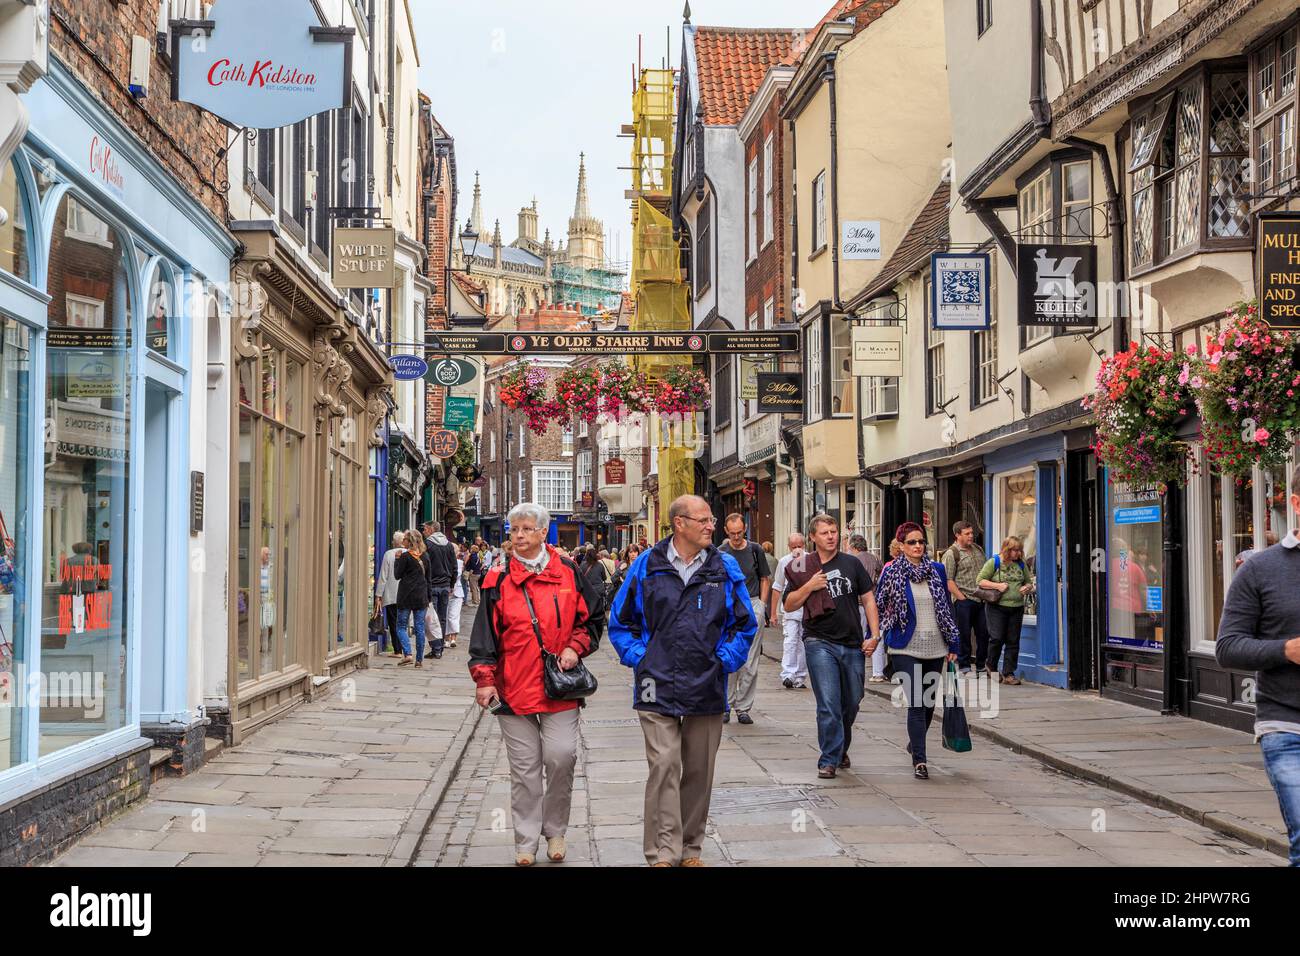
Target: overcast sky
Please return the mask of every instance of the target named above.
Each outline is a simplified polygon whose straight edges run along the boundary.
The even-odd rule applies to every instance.
[[[579,152],[586,152],[592,213],[606,223],[608,256],[627,260],[630,249],[630,208],[623,191],[631,187],[629,166],[631,140],[618,138],[620,126],[631,121],[631,95],[638,40],[641,34],[643,66],[679,65],[683,0],[410,0],[417,34],[421,89],[431,97],[434,113],[455,138],[460,192],[457,220],[462,226],[470,214],[475,169],[481,172],[484,227],[489,232],[498,217],[506,244],[517,238],[517,211],[537,197],[540,214],[539,236],[548,227],[554,239],[564,239],[575,201]],[[809,28],[831,7],[831,0],[691,0],[692,22],[697,25]]]

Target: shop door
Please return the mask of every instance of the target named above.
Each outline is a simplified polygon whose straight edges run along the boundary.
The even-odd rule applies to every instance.
[[[1104,552],[1100,550],[1101,535],[1097,525],[1102,511],[1099,498],[1099,479],[1095,458],[1089,449],[1067,453],[1065,550],[1067,599],[1066,604],[1069,662],[1069,687],[1073,690],[1091,690],[1099,688],[1098,650],[1104,642],[1102,609],[1106,600]]]
[[[141,545],[145,558],[143,563],[146,579],[141,590],[141,722],[166,722],[174,712],[184,709],[183,676],[178,679],[176,671],[184,675],[184,629],[176,611],[182,603],[175,592],[184,587],[188,561],[184,551],[186,542],[176,516],[175,471],[185,464],[172,437],[177,433],[174,421],[179,403],[179,393],[150,378],[145,386],[143,461],[143,496]]]

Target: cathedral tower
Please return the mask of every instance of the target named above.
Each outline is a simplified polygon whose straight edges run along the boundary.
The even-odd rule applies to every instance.
[[[585,154],[580,154],[580,167],[574,213],[569,221],[568,238],[568,264],[581,269],[595,269],[604,266],[604,234],[603,223],[590,214],[585,165]]]

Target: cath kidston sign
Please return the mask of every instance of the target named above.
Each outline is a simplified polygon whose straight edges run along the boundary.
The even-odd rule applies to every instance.
[[[211,20],[172,20],[173,99],[192,103],[240,127],[266,129],[283,127],[346,104],[354,29],[322,26],[311,0],[222,0],[213,9]]]

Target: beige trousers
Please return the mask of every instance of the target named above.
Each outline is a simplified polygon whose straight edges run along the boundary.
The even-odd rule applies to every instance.
[[[674,717],[645,712],[639,712],[649,768],[645,792],[644,835],[643,846],[647,863],[667,862],[676,866],[685,858],[700,857],[709,808],[716,756],[722,733],[722,715]]]
[[[565,835],[570,815],[573,777],[577,754],[579,730],[579,707],[563,712],[524,716],[503,715],[498,718],[506,747],[511,776],[511,806],[517,853],[536,854],[540,836],[553,837]]]

